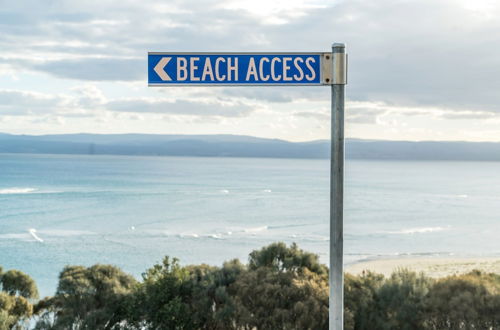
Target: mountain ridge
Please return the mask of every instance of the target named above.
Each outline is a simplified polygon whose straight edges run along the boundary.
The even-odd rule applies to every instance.
[[[105,155],[140,155],[173,156],[230,157],[310,158],[315,159],[324,159],[329,158],[330,146],[329,140],[316,140],[301,142],[294,142],[278,139],[271,139],[241,135],[220,134],[214,135],[152,134],[131,133],[123,134],[97,134],[87,133],[65,134],[35,135],[17,135],[0,133],[0,153],[80,154]],[[352,159],[409,160],[461,160],[500,161],[500,142],[432,141],[402,141],[346,139],[346,158]]]

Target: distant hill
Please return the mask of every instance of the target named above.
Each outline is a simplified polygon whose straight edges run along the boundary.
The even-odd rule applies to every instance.
[[[248,136],[228,135],[165,135],[143,134],[71,134],[35,136],[31,135],[15,135],[0,133],[0,153],[84,154],[107,155],[145,155],[178,156],[233,157],[260,157],[329,159],[330,143],[326,140],[321,140],[297,143],[276,139],[267,139]],[[449,142],[429,141],[425,142],[391,141],[348,139],[346,143],[346,157],[352,159],[405,160],[461,160],[500,161],[500,143],[474,142]]]

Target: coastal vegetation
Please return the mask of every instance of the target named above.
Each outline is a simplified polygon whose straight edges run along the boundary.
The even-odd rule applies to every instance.
[[[0,329],[21,329],[25,328],[29,319],[33,313],[33,303],[38,297],[38,291],[35,283],[28,275],[16,270],[3,271],[2,267],[0,267]]]
[[[247,265],[235,260],[227,261],[220,267],[205,265],[182,266],[176,258],[165,257],[162,262],[145,271],[139,281],[112,265],[68,266],[61,271],[57,290],[53,296],[39,300],[35,282],[27,275],[15,270],[0,272],[0,329],[132,329],[328,329],[328,268],[320,263],[317,255],[302,250],[294,244],[275,243],[250,253]],[[404,269],[399,269],[388,277],[368,271],[355,275],[345,274],[345,330],[378,329],[382,330],[403,329],[500,329],[500,275],[483,273],[478,271],[436,279]]]

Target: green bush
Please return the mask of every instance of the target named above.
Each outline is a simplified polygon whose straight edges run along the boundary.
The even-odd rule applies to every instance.
[[[66,266],[60,274],[56,295],[38,301],[33,311],[33,304],[38,295],[34,281],[19,271],[0,272],[0,329],[22,329],[34,311],[37,329],[113,329],[232,330],[328,329],[328,268],[320,263],[317,255],[301,250],[294,244],[275,243],[250,253],[248,265],[244,265],[237,260],[226,262],[220,267],[201,265],[181,266],[177,260],[168,257],[145,272],[141,281],[137,281],[116,267],[107,265],[84,266]],[[357,275],[345,274],[344,299],[345,310],[344,317],[346,330],[387,330],[500,329],[500,275],[474,271],[465,275],[451,276],[437,280],[401,268],[388,277],[367,271]]]
[[[55,296],[41,300],[35,307],[38,316],[37,329],[119,329],[122,322],[126,322],[126,308],[137,282],[133,277],[125,273],[118,268],[110,265],[98,265],[90,267],[78,266],[66,266],[60,274],[58,287]]]
[[[26,327],[29,320],[33,313],[33,307],[32,302],[38,298],[38,291],[35,282],[27,275],[17,270],[10,270],[4,273],[2,268],[0,266],[0,330],[13,329],[21,329]]]

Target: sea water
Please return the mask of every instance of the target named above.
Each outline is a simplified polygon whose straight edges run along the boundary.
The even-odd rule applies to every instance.
[[[245,262],[251,251],[276,241],[295,242],[302,248],[318,254],[325,264],[328,260],[329,234],[329,164],[328,160],[240,158],[161,157],[0,154],[0,265],[5,269],[20,269],[35,279],[43,296],[53,294],[57,285],[57,276],[65,265],[114,264],[140,279],[140,274],[167,255],[179,258],[182,264],[205,263],[221,266],[223,261],[237,258]],[[345,192],[345,263],[351,263],[367,259],[409,255],[446,256],[483,256],[500,254],[500,163],[488,162],[377,161],[347,160]]]

